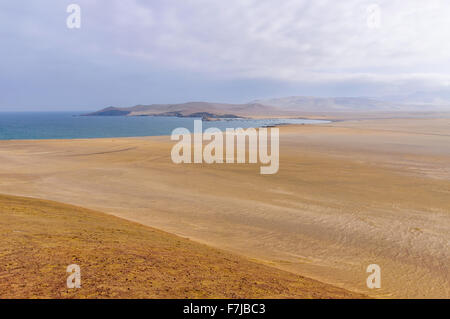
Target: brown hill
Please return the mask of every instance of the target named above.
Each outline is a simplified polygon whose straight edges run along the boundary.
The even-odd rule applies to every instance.
[[[118,107],[109,107],[96,112],[90,113],[85,115],[92,116],[143,116],[147,115],[162,116],[169,116],[190,117],[195,116],[201,113],[207,114],[210,118],[241,117],[256,115],[275,115],[281,112],[276,108],[257,103],[239,104],[212,103],[206,102],[187,102],[189,103],[177,104],[165,104],[139,105],[131,107],[120,108]]]
[[[35,199],[0,195],[0,298],[227,298],[357,298],[363,296],[306,278],[253,262],[232,254],[205,246],[180,237],[102,213],[82,208],[54,202]],[[81,289],[66,289],[66,266],[77,263],[81,268]]]

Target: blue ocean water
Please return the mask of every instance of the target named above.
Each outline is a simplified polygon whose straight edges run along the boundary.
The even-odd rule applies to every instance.
[[[170,135],[173,129],[180,127],[184,127],[192,131],[195,118],[159,117],[144,116],[140,117],[110,116],[80,116],[81,112],[0,112],[0,140],[31,139],[67,139],[90,138],[125,137]],[[243,127],[241,128],[258,127],[281,124],[306,124],[323,123],[328,121],[300,119],[267,119],[261,120],[231,119],[211,122],[203,121],[203,129],[214,127],[221,129]]]

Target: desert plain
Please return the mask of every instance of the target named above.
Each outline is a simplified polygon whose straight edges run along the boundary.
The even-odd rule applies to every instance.
[[[260,164],[174,164],[169,154],[174,143],[169,136],[72,140],[0,141],[0,194],[30,197],[77,206],[86,215],[92,210],[122,218],[123,223],[136,223],[179,236],[185,250],[185,240],[204,244],[259,267],[278,276],[285,276],[289,273],[334,287],[333,293],[307,294],[308,285],[299,286],[305,295],[281,288],[279,297],[356,297],[364,295],[377,298],[450,298],[450,278],[448,265],[450,254],[450,115],[378,116],[353,115],[328,116],[336,121],[327,124],[281,126],[279,172],[273,175],[259,175]],[[368,289],[366,267],[375,263],[381,267],[381,289]],[[11,197],[4,197],[0,206],[3,216],[1,223],[4,234],[21,227],[7,219],[5,201],[12,201]],[[1,260],[12,255],[17,249],[11,241],[3,241]],[[23,233],[23,246],[28,245],[26,238],[35,240],[43,231],[35,230],[33,234]],[[263,291],[258,295],[249,292],[247,296],[278,296]],[[4,270],[0,276],[11,278],[16,273]],[[52,238],[43,236],[42,241],[52,242]],[[246,297],[233,287],[235,295]],[[183,296],[177,291],[176,297]]]

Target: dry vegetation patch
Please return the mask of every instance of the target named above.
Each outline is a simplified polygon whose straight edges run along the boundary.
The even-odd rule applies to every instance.
[[[0,298],[260,298],[264,297],[285,298],[353,298],[361,296],[339,288],[253,262],[241,257],[154,229],[105,214],[82,208],[44,200],[0,195]],[[81,267],[82,288],[69,290],[66,285],[66,266],[76,263]]]

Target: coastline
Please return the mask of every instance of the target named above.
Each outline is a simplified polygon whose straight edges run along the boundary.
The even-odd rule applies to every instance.
[[[20,141],[35,140],[80,140],[110,138],[138,138],[156,136],[169,136],[173,129],[181,127],[192,128],[195,120],[201,120],[201,118],[156,116],[147,116],[143,118],[150,118],[150,121],[142,120],[143,116],[99,116],[79,117],[87,119],[78,121],[71,119],[77,117],[66,113],[28,113],[22,114],[12,113],[18,115],[0,122],[0,126],[4,126],[0,136],[0,140]],[[214,121],[202,121],[204,128],[215,127],[222,131],[228,128],[256,128],[289,124],[323,124],[323,120],[316,120],[298,117],[292,118],[279,118],[267,117],[259,119],[248,118],[218,119]],[[39,115],[41,119],[35,120],[35,114]],[[48,124],[49,121],[57,124]]]
[[[326,125],[295,125],[279,127],[282,135],[280,173],[269,177],[259,177],[256,167],[249,165],[196,165],[176,166],[170,162],[170,142],[164,137],[121,138],[88,140],[1,141],[0,157],[6,165],[1,168],[0,192],[44,198],[91,208],[147,225],[261,261],[270,265],[354,291],[360,291],[375,297],[444,297],[447,293],[445,286],[449,279],[445,269],[448,255],[441,243],[448,241],[448,213],[450,204],[446,196],[437,190],[450,190],[448,164],[448,119],[430,119],[416,120],[386,119],[338,122]],[[366,274],[364,265],[375,262],[382,264],[384,288],[374,294],[364,287]],[[420,290],[414,284],[417,275],[428,278]],[[410,132],[412,125],[416,134]]]

